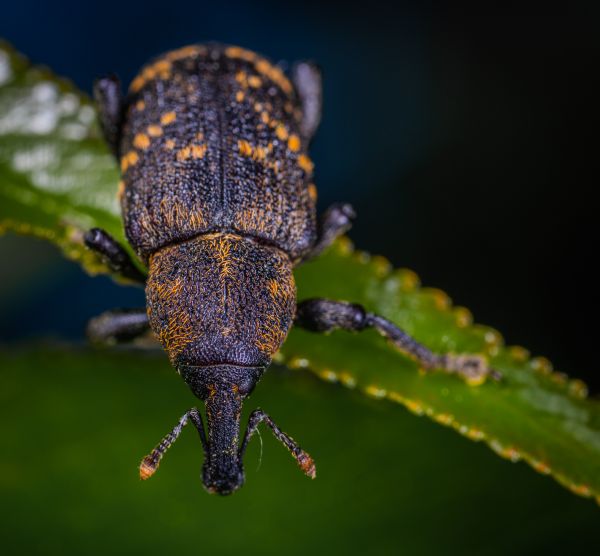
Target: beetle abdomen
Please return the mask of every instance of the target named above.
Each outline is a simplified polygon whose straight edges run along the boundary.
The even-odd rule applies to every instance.
[[[313,167],[299,132],[300,109],[294,88],[278,67],[252,52],[235,47],[197,45],[168,53],[146,66],[131,84],[120,149],[123,184],[122,207],[128,239],[144,260],[161,247],[202,234],[217,232],[230,232],[259,239],[284,251],[294,260],[308,251],[315,239],[315,211],[314,186],[310,187]]]

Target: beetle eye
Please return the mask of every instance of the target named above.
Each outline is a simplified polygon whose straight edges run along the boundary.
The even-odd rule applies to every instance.
[[[238,385],[238,389],[239,393],[245,396],[250,394],[254,389],[256,385],[257,381],[252,378],[247,378],[249,379],[244,380],[239,384]]]

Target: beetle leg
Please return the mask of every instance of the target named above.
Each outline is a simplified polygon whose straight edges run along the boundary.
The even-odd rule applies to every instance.
[[[173,430],[166,435],[150,454],[144,457],[139,467],[140,477],[143,481],[149,478],[156,472],[162,458],[171,445],[176,441],[187,422],[190,419],[198,431],[203,448],[206,454],[208,449],[208,445],[202,419],[200,413],[197,408],[192,408],[183,415]]]
[[[301,102],[302,110],[301,133],[303,137],[306,141],[310,142],[317,130],[321,119],[322,105],[322,79],[321,72],[317,65],[311,62],[305,61],[295,63],[292,69],[292,79]]]
[[[99,119],[104,136],[114,154],[118,157],[118,149],[120,138],[123,113],[123,98],[120,81],[115,75],[110,75],[99,79],[95,82],[93,90],[95,100],[97,104],[99,112]]]
[[[353,331],[361,331],[367,328],[373,328],[399,349],[413,358],[426,371],[437,369],[460,375],[469,382],[478,383],[489,376],[498,381],[501,377],[500,373],[490,368],[484,357],[479,355],[457,354],[446,353],[442,354],[435,353],[417,341],[393,323],[383,317],[366,311],[362,306],[346,302],[317,298],[302,301],[298,306],[295,324],[312,331],[319,332],[328,332],[338,329]]]
[[[86,233],[84,237],[85,245],[98,253],[105,259],[111,270],[118,274],[135,282],[144,284],[146,280],[146,276],[138,269],[127,252],[112,236],[102,229],[97,228],[93,228]]]
[[[239,457],[242,458],[250,439],[257,430],[260,423],[264,421],[271,429],[276,439],[280,441],[288,450],[297,462],[299,466],[306,475],[312,478],[316,477],[316,469],[313,460],[309,454],[300,448],[300,446],[288,435],[279,428],[270,417],[270,416],[260,409],[256,409],[251,414],[249,418],[244,438],[239,450]]]
[[[106,312],[98,316],[91,319],[88,323],[86,333],[89,339],[92,343],[103,344],[112,344],[132,340],[140,336],[149,330],[149,324],[147,314],[145,309],[119,309]]]
[[[356,215],[354,209],[350,204],[342,203],[337,203],[330,206],[321,217],[319,223],[317,233],[317,240],[309,253],[304,257],[304,261],[315,257],[319,255],[339,237],[350,229],[352,225],[352,220]]]

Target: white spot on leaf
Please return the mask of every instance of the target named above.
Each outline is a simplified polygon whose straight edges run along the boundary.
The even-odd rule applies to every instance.
[[[11,80],[13,74],[12,69],[10,63],[10,59],[7,53],[0,50],[0,85],[3,85]]]

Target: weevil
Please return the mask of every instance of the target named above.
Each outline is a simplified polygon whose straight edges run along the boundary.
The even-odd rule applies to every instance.
[[[105,138],[120,163],[122,178],[118,191],[127,240],[148,270],[146,276],[118,242],[102,229],[91,229],[85,236],[86,245],[99,253],[116,273],[145,286],[146,309],[109,311],[90,321],[87,332],[92,341],[104,343],[132,339],[151,330],[163,346],[174,368],[205,406],[207,427],[197,407],[186,412],[176,425],[140,464],[140,478],[148,479],[189,420],[196,426],[205,455],[201,478],[207,491],[224,495],[237,491],[244,481],[242,460],[247,444],[263,421],[290,452],[306,475],[315,478],[314,460],[261,409],[253,410],[240,443],[240,419],[243,401],[249,396],[284,341],[292,324],[314,332],[376,330],[427,370],[437,369],[473,378],[494,374],[481,356],[433,353],[390,321],[348,301],[314,298],[297,302],[293,268],[314,257],[350,228],[355,213],[349,204],[334,204],[317,220],[313,164],[306,151],[320,122],[322,102],[321,74],[315,63],[297,62],[287,74],[263,56],[237,46],[198,44],[168,52],[145,65],[123,96],[118,78],[109,75],[96,81],[94,93]]]

